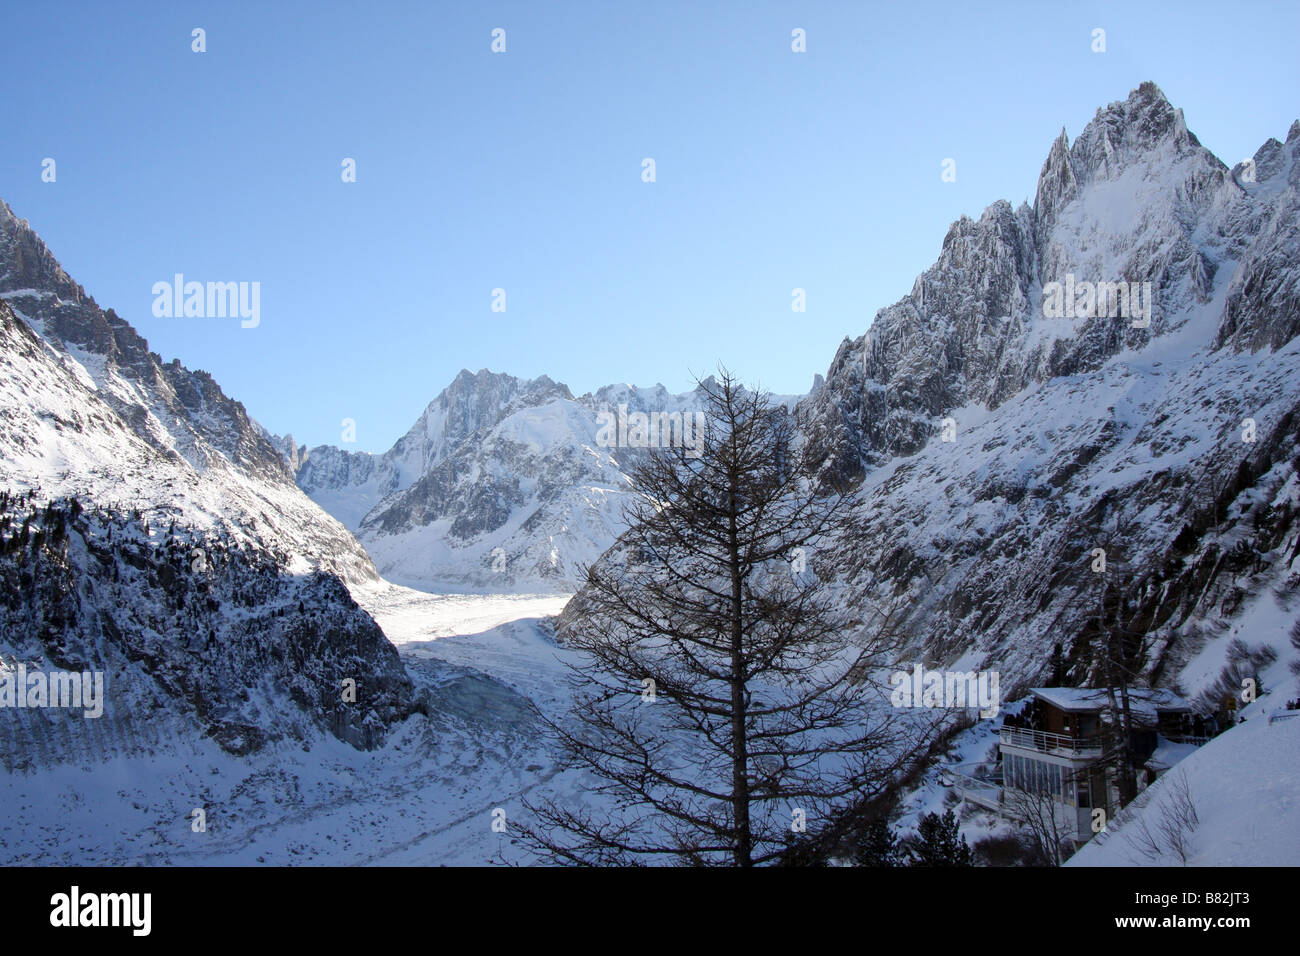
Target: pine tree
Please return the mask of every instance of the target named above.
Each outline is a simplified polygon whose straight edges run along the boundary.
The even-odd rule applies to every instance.
[[[911,844],[912,865],[919,867],[965,867],[973,865],[973,857],[969,846],[961,835],[954,813],[950,808],[942,817],[935,813],[923,814],[918,825],[918,839]]]
[[[1049,662],[1050,675],[1046,687],[1057,687],[1066,686],[1068,674],[1068,665],[1063,650],[1062,642],[1055,642]]]
[[[854,857],[855,864],[859,866],[872,867],[896,867],[904,865],[905,854],[885,816],[881,815],[873,819],[868,825],[863,840],[859,845]]]

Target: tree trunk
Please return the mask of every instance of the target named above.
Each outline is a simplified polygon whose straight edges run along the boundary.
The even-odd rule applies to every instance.
[[[729,522],[728,557],[730,566],[732,599],[730,644],[731,660],[730,690],[731,694],[732,780],[732,799],[736,836],[734,855],[735,865],[741,867],[752,866],[752,851],[749,814],[750,804],[745,704],[746,678],[744,671],[743,621],[743,599],[739,549],[735,512],[735,490],[733,485],[730,496],[731,513]]]

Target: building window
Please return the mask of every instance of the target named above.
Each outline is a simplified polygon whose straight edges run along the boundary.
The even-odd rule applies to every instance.
[[[1028,792],[1049,794],[1058,800],[1064,800],[1067,794],[1072,795],[1072,784],[1069,771],[1058,764],[1035,760],[1015,754],[1004,754],[1004,786]]]

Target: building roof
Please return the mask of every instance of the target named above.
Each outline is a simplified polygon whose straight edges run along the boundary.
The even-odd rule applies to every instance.
[[[1073,713],[1095,713],[1110,706],[1106,689],[1058,687],[1054,688],[1031,688],[1030,693],[1063,711]],[[1130,708],[1136,713],[1152,716],[1159,711],[1185,712],[1193,709],[1184,698],[1166,689],[1131,688],[1128,692]]]

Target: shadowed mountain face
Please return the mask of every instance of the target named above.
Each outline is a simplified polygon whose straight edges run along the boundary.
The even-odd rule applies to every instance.
[[[923,659],[1001,667],[1004,697],[1043,678],[1058,642],[1072,682],[1088,678],[1090,636],[1105,580],[1131,626],[1149,637],[1148,677],[1169,682],[1233,618],[1279,600],[1282,615],[1300,582],[1295,515],[1300,503],[1296,469],[1300,447],[1300,207],[1300,122],[1283,143],[1270,139],[1249,163],[1230,170],[1201,145],[1159,90],[1149,83],[1099,112],[1071,146],[1063,132],[1044,164],[1033,207],[994,202],[976,222],[964,217],[949,229],[937,263],[916,279],[912,294],[878,313],[865,335],[841,344],[824,382],[795,408],[802,432],[818,453],[825,479],[862,497],[854,522],[810,563],[867,622],[877,610],[897,608],[896,622]],[[1091,570],[1098,546],[1109,553],[1106,577]]]
[[[101,671],[107,684],[103,718],[71,721],[59,712],[6,710],[4,730],[10,769],[145,750],[208,735],[232,753],[248,753],[276,740],[306,740],[326,731],[358,747],[372,747],[413,708],[411,684],[393,648],[343,585],[377,581],[373,565],[353,537],[298,490],[276,447],[209,375],[160,360],[130,326],[111,311],[104,312],[66,275],[36,235],[0,202],[0,492],[7,502],[0,520],[0,659],[38,670]],[[356,682],[355,700],[344,700],[343,681]]]

